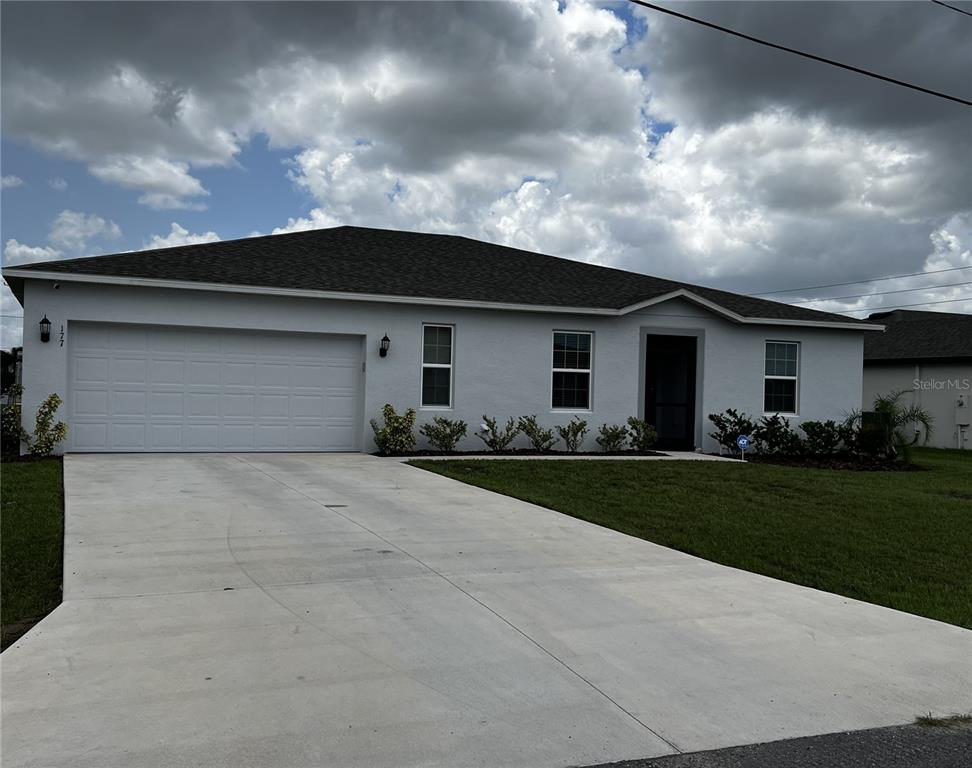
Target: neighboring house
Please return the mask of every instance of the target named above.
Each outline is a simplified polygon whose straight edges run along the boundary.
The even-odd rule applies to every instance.
[[[970,422],[972,391],[972,315],[948,313],[896,310],[871,315],[868,321],[884,324],[887,330],[882,334],[867,334],[865,338],[863,404],[868,408],[877,395],[906,391],[905,403],[919,405],[933,416],[934,422],[928,445],[945,448],[972,449],[972,428]]]
[[[24,360],[25,418],[50,391],[64,394],[70,433],[67,451],[373,451],[369,420],[388,402],[400,410],[415,406],[420,424],[437,415],[464,419],[471,427],[462,448],[482,448],[474,434],[484,413],[504,420],[531,413],[550,426],[579,415],[592,427],[585,448],[595,449],[596,428],[638,415],[657,425],[661,447],[716,450],[705,415],[732,407],[754,414],[783,413],[800,420],[832,418],[861,406],[863,337],[876,324],[726,292],[475,241],[465,237],[345,227],[39,264],[4,270],[4,277],[25,308]],[[49,342],[41,342],[38,324],[45,316],[51,323]]]

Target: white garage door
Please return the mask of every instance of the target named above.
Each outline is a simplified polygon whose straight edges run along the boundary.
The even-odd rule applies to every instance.
[[[279,333],[95,323],[72,323],[69,328],[70,374],[69,407],[69,449],[76,451],[357,451],[357,429],[361,382],[361,340],[355,336]]]

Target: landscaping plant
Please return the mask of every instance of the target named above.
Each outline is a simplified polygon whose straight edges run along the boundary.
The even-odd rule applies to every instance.
[[[454,451],[456,444],[467,435],[467,423],[462,420],[451,420],[441,416],[434,416],[431,422],[424,424],[419,430],[421,434],[427,438],[429,442],[435,449],[446,452]]]
[[[716,428],[716,432],[710,433],[710,437],[716,440],[722,448],[728,449],[730,454],[740,452],[735,440],[741,435],[752,436],[755,426],[754,422],[745,414],[730,408],[719,414],[709,414],[708,418]]]
[[[838,423],[832,420],[825,421],[806,421],[799,426],[806,436],[804,446],[807,454],[818,456],[832,455],[844,450],[849,450],[853,441],[853,429],[848,425]]]
[[[41,404],[35,418],[35,426],[33,435],[22,427],[20,398],[24,389],[20,385],[15,385],[8,390],[15,399],[2,407],[2,426],[4,450],[18,451],[20,442],[26,443],[30,456],[41,457],[51,455],[57,445],[67,439],[68,427],[63,421],[54,421],[56,413],[63,401],[56,393],[50,394]]]
[[[391,404],[386,404],[383,408],[382,413],[384,424],[380,427],[375,419],[371,419],[370,423],[375,434],[374,439],[380,453],[384,455],[405,454],[414,450],[416,439],[413,432],[413,428],[416,420],[416,411],[410,407],[402,415],[398,415]]]
[[[873,404],[873,416],[868,416],[865,412],[857,411],[847,418],[846,425],[855,432],[855,448],[865,453],[893,458],[900,456],[906,460],[910,459],[910,449],[918,443],[920,437],[919,426],[924,432],[923,443],[927,443],[933,429],[933,417],[918,405],[906,406],[900,402],[903,395],[911,390],[903,390],[876,397]],[[909,427],[914,433],[909,437]]]
[[[803,451],[802,441],[798,434],[790,428],[788,420],[777,414],[761,418],[752,431],[752,436],[756,449],[759,453],[792,456],[800,455]]]
[[[626,427],[622,425],[612,425],[602,424],[599,430],[599,436],[595,439],[604,452],[617,452],[623,449],[628,437],[628,431]]]
[[[534,449],[540,452],[548,451],[557,440],[553,429],[544,429],[538,424],[536,415],[521,416],[518,422],[518,428],[528,439]]]
[[[631,445],[635,450],[643,452],[650,450],[657,440],[657,432],[654,426],[650,425],[644,420],[633,417],[629,417],[627,421]]]
[[[583,442],[588,430],[587,422],[575,416],[571,420],[567,425],[558,425],[555,428],[560,437],[564,441],[567,453],[576,453],[579,449]]]
[[[499,428],[496,420],[484,414],[481,430],[475,434],[494,452],[501,452],[507,448],[520,431],[519,427],[512,417],[508,421],[504,429]]]

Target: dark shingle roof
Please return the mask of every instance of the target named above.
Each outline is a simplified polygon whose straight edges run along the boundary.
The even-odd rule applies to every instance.
[[[852,318],[596,265],[534,253],[456,236],[342,226],[333,228],[29,265],[18,269],[64,273],[231,284],[236,285],[534,305],[618,309],[683,288],[736,313],[751,318],[819,322],[857,323]]]
[[[972,315],[934,312],[895,310],[890,312],[871,314],[869,320],[886,326],[885,332],[866,334],[864,344],[864,361],[877,361],[972,358]]]

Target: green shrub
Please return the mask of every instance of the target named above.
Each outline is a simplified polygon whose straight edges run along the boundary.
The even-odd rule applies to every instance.
[[[382,413],[384,425],[380,427],[375,419],[371,419],[370,423],[375,434],[374,439],[380,453],[384,455],[405,454],[414,450],[416,439],[413,432],[413,428],[416,420],[416,411],[410,407],[402,415],[398,415],[392,405],[386,404],[383,408]]]
[[[740,452],[735,440],[741,435],[752,436],[755,428],[754,422],[745,414],[730,408],[719,414],[709,414],[707,418],[711,421],[717,430],[709,435],[714,439],[724,448],[728,449],[731,454]]]
[[[50,394],[41,404],[35,418],[35,428],[33,434],[23,429],[21,418],[22,413],[20,400],[23,390],[22,385],[15,385],[8,390],[15,399],[2,407],[2,428],[4,451],[18,452],[20,442],[26,443],[30,455],[40,457],[48,456],[52,454],[56,446],[67,438],[68,428],[64,422],[54,421],[57,411],[64,401],[55,393]]]
[[[518,426],[512,417],[508,421],[504,429],[499,429],[496,419],[491,418],[484,414],[481,430],[475,434],[494,452],[501,452],[507,448],[520,431]]]
[[[2,455],[19,455],[20,445],[26,438],[26,433],[22,425],[22,415],[20,399],[24,388],[19,384],[13,384],[7,391],[11,401],[0,408],[0,441],[2,441]]]
[[[518,428],[528,439],[534,449],[541,452],[549,450],[557,440],[553,429],[544,429],[538,424],[536,415],[522,416],[518,422]]]
[[[559,425],[555,427],[556,431],[564,442],[567,452],[575,454],[583,443],[589,428],[586,421],[574,416],[567,425]]]
[[[854,447],[857,451],[872,455],[883,455],[889,458],[901,456],[907,461],[910,457],[910,450],[920,439],[919,427],[924,430],[924,443],[928,442],[933,430],[934,418],[918,405],[906,406],[900,402],[901,397],[911,390],[894,391],[887,395],[880,395],[875,398],[872,412],[857,411],[848,418],[845,424],[854,431]],[[909,430],[913,430],[913,434],[909,438]]]
[[[825,421],[807,421],[800,424],[800,429],[805,433],[806,437],[804,444],[806,452],[812,455],[831,455],[851,448],[853,441],[853,429],[848,425],[838,423],[832,420]]]
[[[595,439],[604,452],[617,452],[623,449],[628,437],[628,431],[626,427],[622,425],[612,425],[602,424],[599,430],[599,436]]]
[[[420,428],[420,433],[427,438],[429,442],[435,449],[447,452],[454,451],[456,444],[467,435],[467,423],[462,420],[451,420],[441,416],[434,416],[431,422],[427,423]]]
[[[657,440],[657,432],[654,426],[650,425],[644,420],[633,417],[629,417],[627,421],[630,437],[631,446],[638,451],[649,451]]]
[[[752,432],[753,441],[758,452],[767,454],[796,455],[803,453],[804,448],[803,443],[798,434],[790,428],[788,420],[782,416],[775,414],[771,416],[763,417],[754,428]]]

